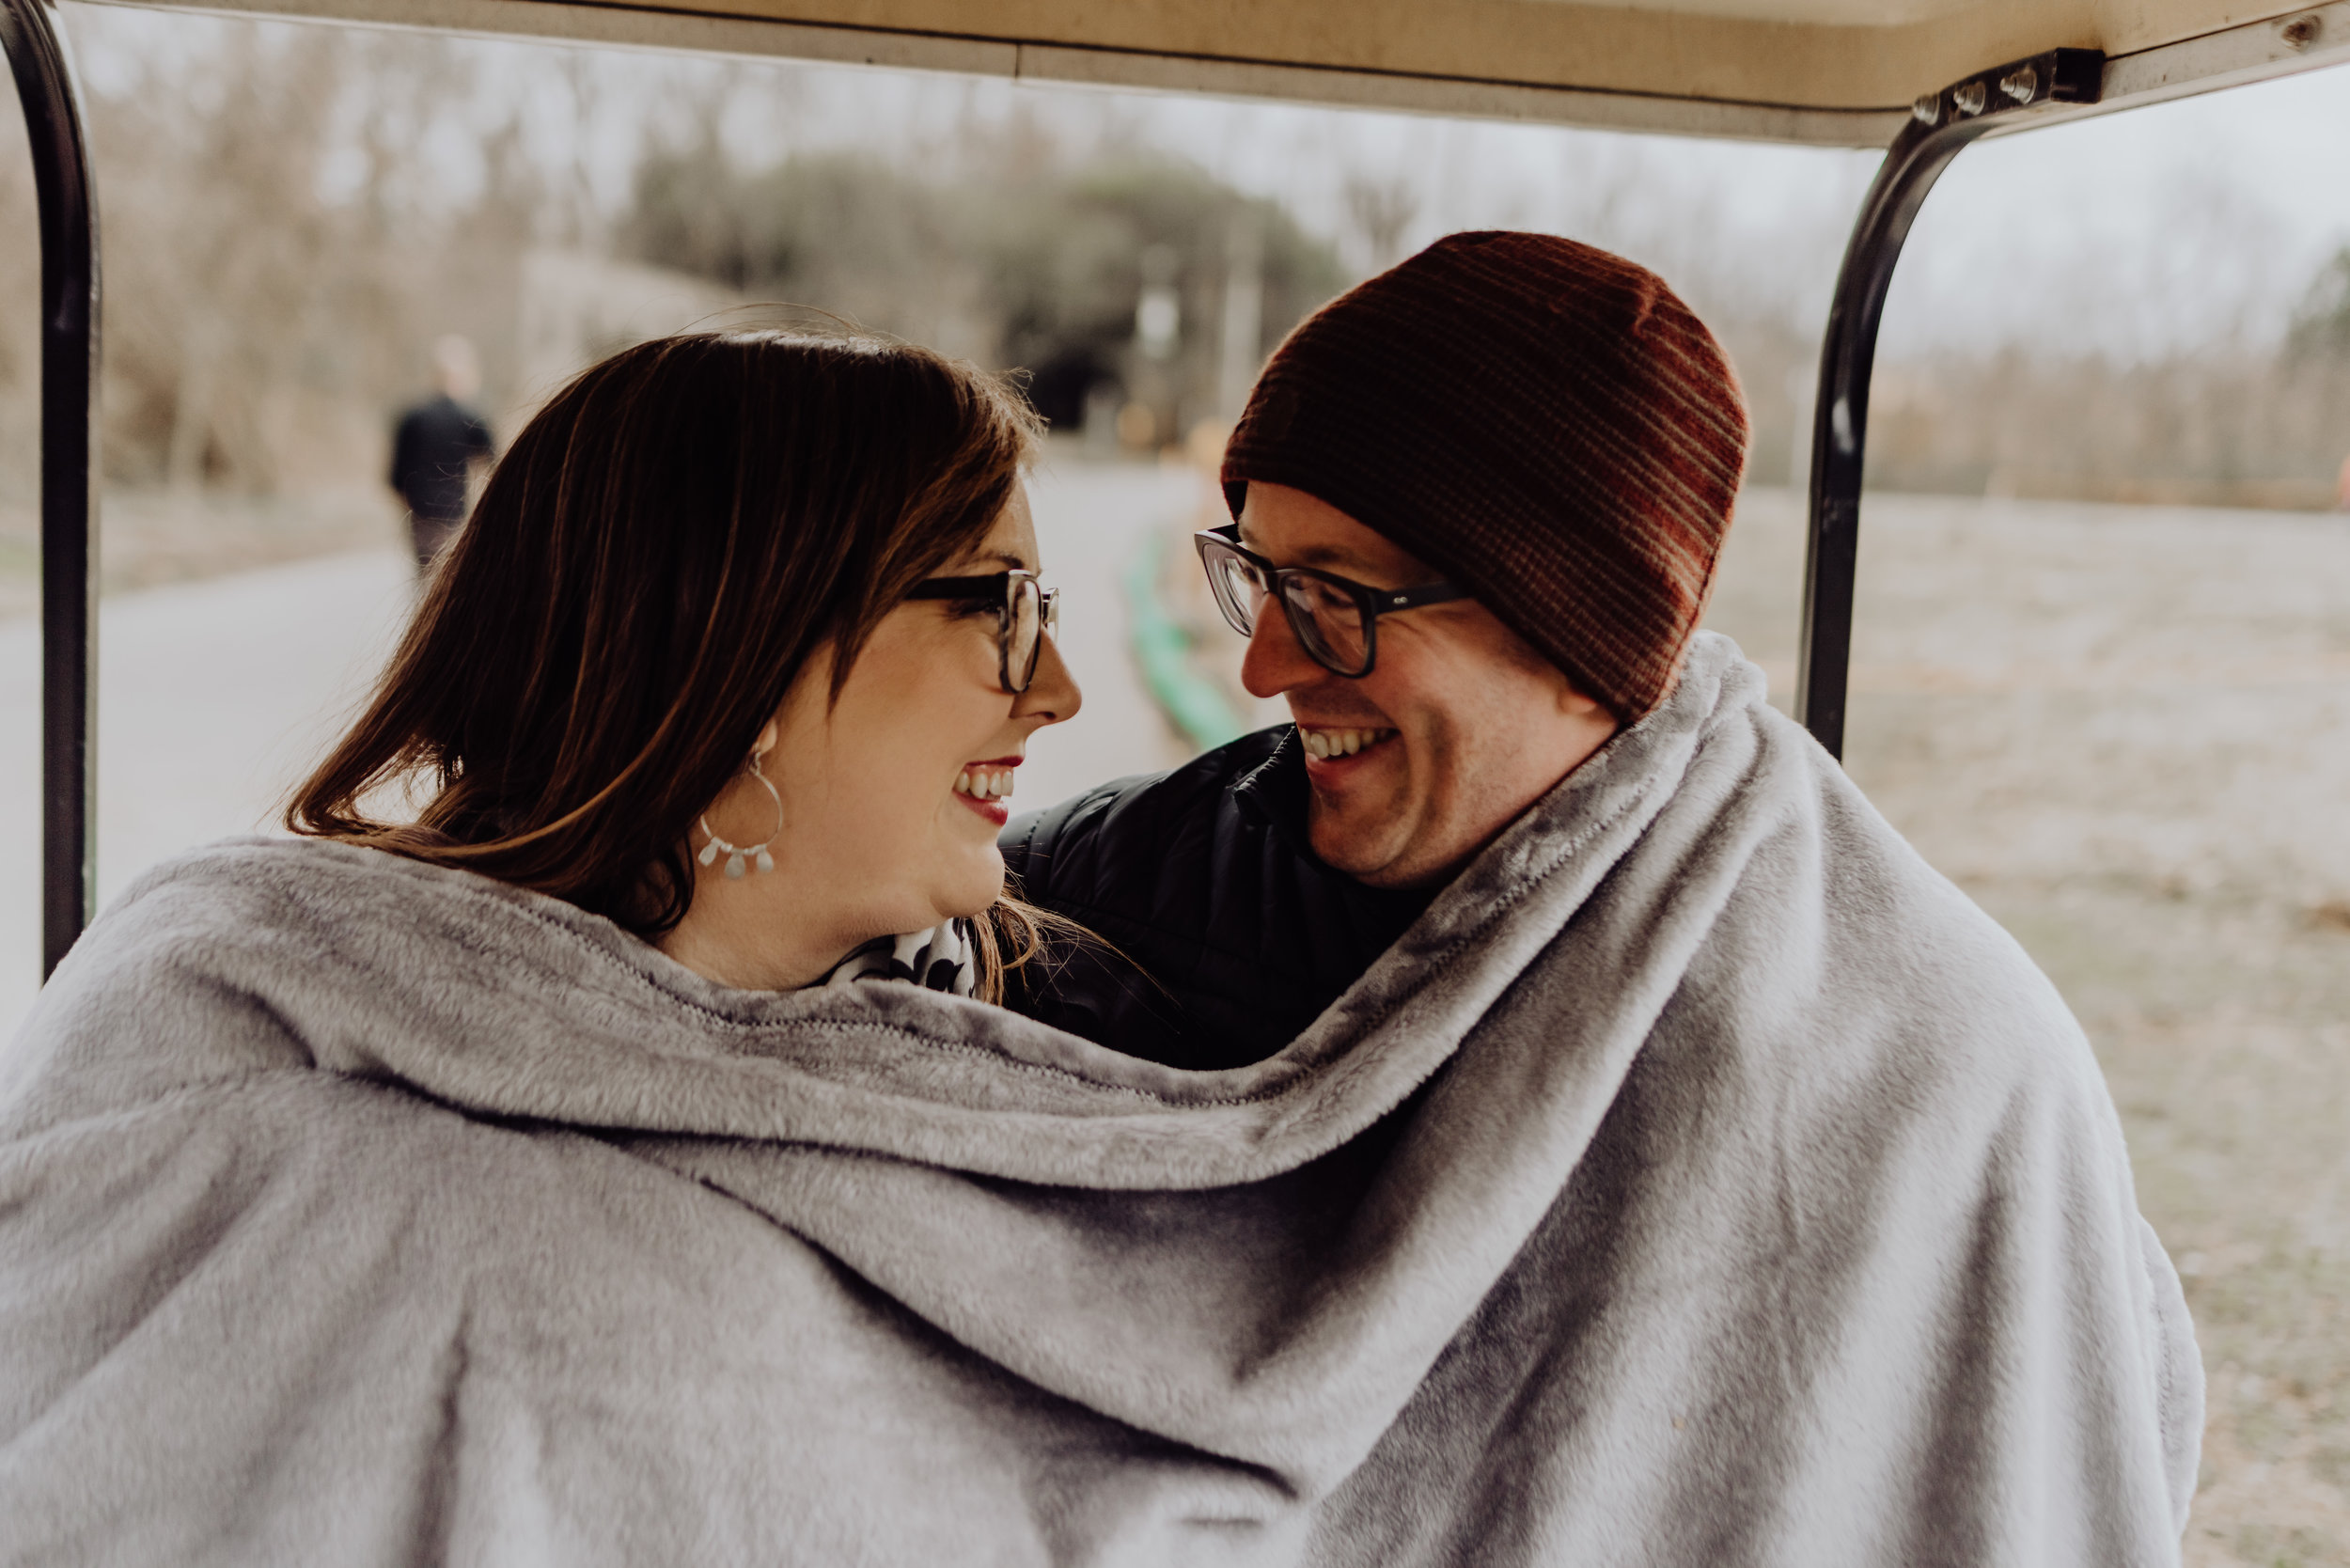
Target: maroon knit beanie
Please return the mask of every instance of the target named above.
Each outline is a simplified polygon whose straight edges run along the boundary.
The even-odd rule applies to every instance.
[[[1271,358],[1227,447],[1221,478],[1235,517],[1250,479],[1291,486],[1340,510],[1459,582],[1589,696],[1632,723],[1664,698],[1702,611],[1743,470],[1749,427],[1733,369],[1712,334],[1659,277],[1626,259],[1564,239],[1522,232],[1456,233],[1340,297],[1300,324]]]

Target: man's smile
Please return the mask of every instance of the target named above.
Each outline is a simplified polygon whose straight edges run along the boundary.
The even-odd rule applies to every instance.
[[[1399,732],[1394,728],[1375,727],[1308,727],[1302,724],[1297,727],[1308,759],[1324,761],[1342,761],[1376,747],[1395,738]]]

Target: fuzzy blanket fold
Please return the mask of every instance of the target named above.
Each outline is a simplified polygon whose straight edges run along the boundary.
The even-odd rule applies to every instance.
[[[956,996],[885,983],[775,996],[726,991],[561,902],[345,846],[260,840],[216,846],[150,872],[85,936],[0,1067],[0,1561],[56,1563],[1902,1563],[2151,1564],[2175,1560],[2201,1429],[2201,1377],[2175,1275],[2136,1208],[2117,1121],[2087,1045],[2055,993],[2007,936],[1909,851],[1799,729],[1763,705],[1761,675],[1708,634],[1676,695],[1512,826],[1345,997],[1277,1058],[1231,1073],[1177,1074]]]

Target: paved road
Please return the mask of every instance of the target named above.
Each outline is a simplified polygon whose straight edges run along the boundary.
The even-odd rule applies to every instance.
[[[1041,476],[1031,491],[1047,580],[1063,589],[1060,642],[1086,697],[1078,717],[1040,733],[1031,744],[1028,762],[1019,771],[1012,812],[1048,805],[1105,778],[1168,766],[1190,755],[1146,693],[1128,651],[1120,574],[1151,532],[1188,514],[1196,501],[1198,479],[1187,470],[1071,466]]]
[[[102,905],[147,866],[186,847],[227,835],[257,831],[367,685],[408,607],[412,570],[399,554],[390,551],[332,557],[125,596],[102,604],[99,648],[99,870]],[[19,619],[0,625],[0,1027],[11,1030],[38,984],[39,789],[38,623]]]
[[[411,605],[410,573],[401,555],[389,551],[339,556],[106,600],[101,612],[99,860],[101,907],[142,870],[181,850],[221,837],[267,829],[287,792],[362,698]],[[1118,573],[1146,533],[1193,504],[1192,476],[1149,469],[1073,467],[1040,476],[1032,492],[1049,579],[1065,589],[1062,643],[1087,694],[1080,717],[1040,736],[1021,775],[1013,809],[1049,803],[1103,778],[1170,764],[1184,753],[1142,691],[1124,651]],[[38,989],[39,658],[36,622],[0,620],[0,1039],[10,1033]]]

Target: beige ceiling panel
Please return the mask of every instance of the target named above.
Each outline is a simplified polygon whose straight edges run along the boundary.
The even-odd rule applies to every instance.
[[[1026,78],[1131,88],[1380,108],[1401,112],[1580,126],[1601,129],[1841,146],[1882,148],[1906,119],[1905,110],[1802,108],[1418,76],[1377,75],[1326,69],[1169,57],[1027,44],[1020,50],[1020,74]]]
[[[1910,101],[1982,68],[2061,46],[2124,55],[2297,13],[2270,0],[1634,0],[1606,7],[1572,0],[717,0],[580,5],[558,0],[237,0],[200,8],[742,54],[760,54],[1138,87],[1782,141],[1882,146]]]
[[[1889,108],[1990,61],[2060,44],[2093,43],[2094,24],[2083,0],[2044,0],[2032,7],[1974,5],[1935,22],[1878,25],[1825,25],[1663,8],[1561,3],[1558,0],[734,0],[741,13],[868,30],[923,32],[1166,57],[1815,108]]]
[[[1669,11],[1691,16],[1743,19],[1802,26],[1887,26],[1933,20],[1979,7],[1981,0],[1624,0],[1621,8],[1649,11]],[[1542,4],[1581,4],[1584,0],[1530,0]]]
[[[563,0],[94,0],[126,8],[192,10],[214,14],[328,21],[495,38],[534,39],[749,56],[768,56],[1008,77],[1017,76],[1020,46],[1013,42],[910,32],[866,31],[659,5],[572,4]]]
[[[2253,23],[2294,14],[2306,7],[2279,4],[2274,0],[2095,0],[2092,9],[2100,44],[2109,55],[2131,54]]]

